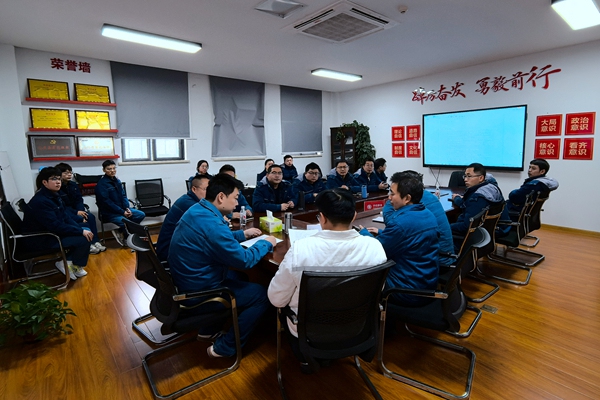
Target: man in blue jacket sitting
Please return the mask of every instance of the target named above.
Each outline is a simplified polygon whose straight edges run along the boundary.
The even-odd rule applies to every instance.
[[[174,203],[165,217],[161,227],[156,245],[156,251],[158,256],[161,261],[167,261],[172,237],[177,224],[185,212],[192,206],[205,197],[209,181],[208,175],[196,175],[191,182],[189,191],[178,199]]]
[[[346,160],[342,159],[336,162],[335,170],[335,174],[330,174],[327,178],[326,185],[327,189],[333,189],[339,187],[344,189],[349,190],[353,193],[357,193],[361,192],[361,187],[354,177],[349,171],[349,166]]]
[[[240,215],[241,207],[245,208],[246,217],[250,218],[253,214],[252,212],[252,208],[249,204],[244,195],[240,191],[238,199],[238,204],[234,210],[232,214],[227,215],[227,219],[239,219]],[[236,171],[234,166],[230,164],[225,164],[219,169],[219,173],[225,173],[235,178],[236,176]]]
[[[293,185],[295,193],[299,196],[300,192],[304,193],[305,204],[313,204],[318,194],[326,189],[324,182],[321,180],[319,164],[312,162],[307,164],[305,168],[304,178],[301,180],[295,180]],[[297,201],[301,201],[299,197]]]
[[[388,189],[388,185],[386,182],[382,182],[374,171],[374,159],[368,156],[365,160],[363,165],[357,174],[354,176],[359,185],[367,185],[367,193],[376,192]]]
[[[274,164],[269,167],[266,177],[267,181],[266,184],[259,184],[256,188],[253,194],[253,207],[255,212],[265,212],[268,210],[275,212],[280,211],[285,211],[289,209],[294,208],[296,200],[294,195],[292,186],[289,182],[283,181],[283,174],[281,166]]]
[[[546,175],[550,167],[548,162],[544,159],[535,159],[530,162],[528,173],[528,178],[526,179],[521,187],[510,192],[507,207],[510,213],[519,214],[525,202],[526,196],[533,192],[540,192],[540,196],[547,197],[551,191],[556,190],[560,184],[554,179],[546,176]]]
[[[386,288],[399,287],[417,289],[436,289],[439,273],[439,263],[438,258],[439,248],[437,228],[438,224],[433,214],[420,202],[423,194],[423,185],[419,179],[396,173],[391,178],[391,186],[389,194],[389,201],[394,211],[386,217],[386,228],[382,230],[375,228],[362,228],[360,233],[364,235],[375,235],[382,244],[388,258],[394,260],[397,264],[390,269],[386,282]],[[418,305],[427,303],[431,300],[415,296],[401,295],[396,294],[392,297],[394,302],[405,305]]]
[[[105,174],[98,182],[95,189],[96,201],[103,223],[112,223],[120,227],[112,231],[114,237],[121,246],[125,246],[127,233],[122,219],[126,218],[136,223],[140,223],[145,217],[145,213],[139,210],[129,208],[129,201],[123,189],[121,181],[116,176],[117,168],[114,160],[105,160],[102,165]]]
[[[180,220],[172,237],[168,260],[173,280],[180,292],[189,292],[209,290],[224,286],[232,290],[236,297],[241,344],[244,345],[259,319],[268,306],[266,290],[263,286],[238,279],[228,268],[247,269],[254,267],[276,245],[276,240],[272,235],[246,249],[239,242],[262,234],[258,228],[232,231],[223,217],[232,212],[236,205],[239,192],[243,187],[243,183],[226,174],[217,174],[211,180],[208,186],[205,199],[189,208]],[[217,332],[216,340],[207,350],[209,357],[227,357],[235,355],[236,350],[233,326],[223,336],[217,336],[220,328],[215,327],[214,332],[200,332],[209,336]],[[200,306],[198,312],[204,312],[224,308],[221,303]],[[202,299],[188,300],[186,305],[190,306],[200,303]]]

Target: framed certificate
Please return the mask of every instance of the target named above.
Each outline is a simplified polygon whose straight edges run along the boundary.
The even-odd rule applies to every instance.
[[[51,157],[76,157],[76,152],[74,136],[29,136],[30,145],[31,149],[31,153],[34,158]]]
[[[68,100],[69,100],[69,91],[67,82],[52,81],[33,79],[27,79],[29,97],[39,99]]]
[[[95,111],[75,110],[76,123],[77,129],[100,130],[110,130],[110,122],[109,113],[105,111]]]
[[[90,85],[86,84],[74,83],[75,93],[75,98],[77,101],[81,101],[103,103],[110,103],[109,87],[107,86]]]
[[[101,156],[114,156],[114,141],[112,137],[77,137],[78,147],[78,154],[80,157]]]
[[[69,110],[59,109],[48,109],[30,108],[30,112],[32,128],[51,129],[71,129]]]

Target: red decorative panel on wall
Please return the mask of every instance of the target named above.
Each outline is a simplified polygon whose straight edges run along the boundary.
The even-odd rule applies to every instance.
[[[392,128],[392,140],[393,142],[398,141],[404,141],[405,139],[405,127],[403,126],[395,126],[393,127]]]
[[[563,159],[568,160],[593,160],[593,152],[594,138],[568,138],[564,140],[564,146]]]
[[[392,157],[395,158],[404,158],[405,156],[405,143],[392,143]]]
[[[585,135],[594,134],[595,122],[595,112],[585,112],[587,113],[566,114],[565,125],[565,135]]]
[[[407,140],[416,141],[420,141],[421,139],[421,129],[420,125],[410,125],[406,127],[406,134]]]
[[[421,143],[419,142],[407,142],[406,157],[411,158],[420,158],[421,156]]]
[[[535,142],[534,158],[555,159],[559,159],[560,151],[560,139],[559,138],[555,139],[536,139]]]
[[[536,120],[536,136],[560,136],[562,127],[562,114],[557,114],[551,115],[538,116]]]

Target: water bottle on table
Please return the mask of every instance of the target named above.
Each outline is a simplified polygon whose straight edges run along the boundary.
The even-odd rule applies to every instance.
[[[245,206],[241,206],[240,213],[240,229],[245,231],[247,219],[246,213]]]

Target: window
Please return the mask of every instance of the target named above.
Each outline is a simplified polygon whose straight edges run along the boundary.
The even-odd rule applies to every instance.
[[[184,139],[121,139],[123,158],[123,162],[159,161],[185,160]]]

